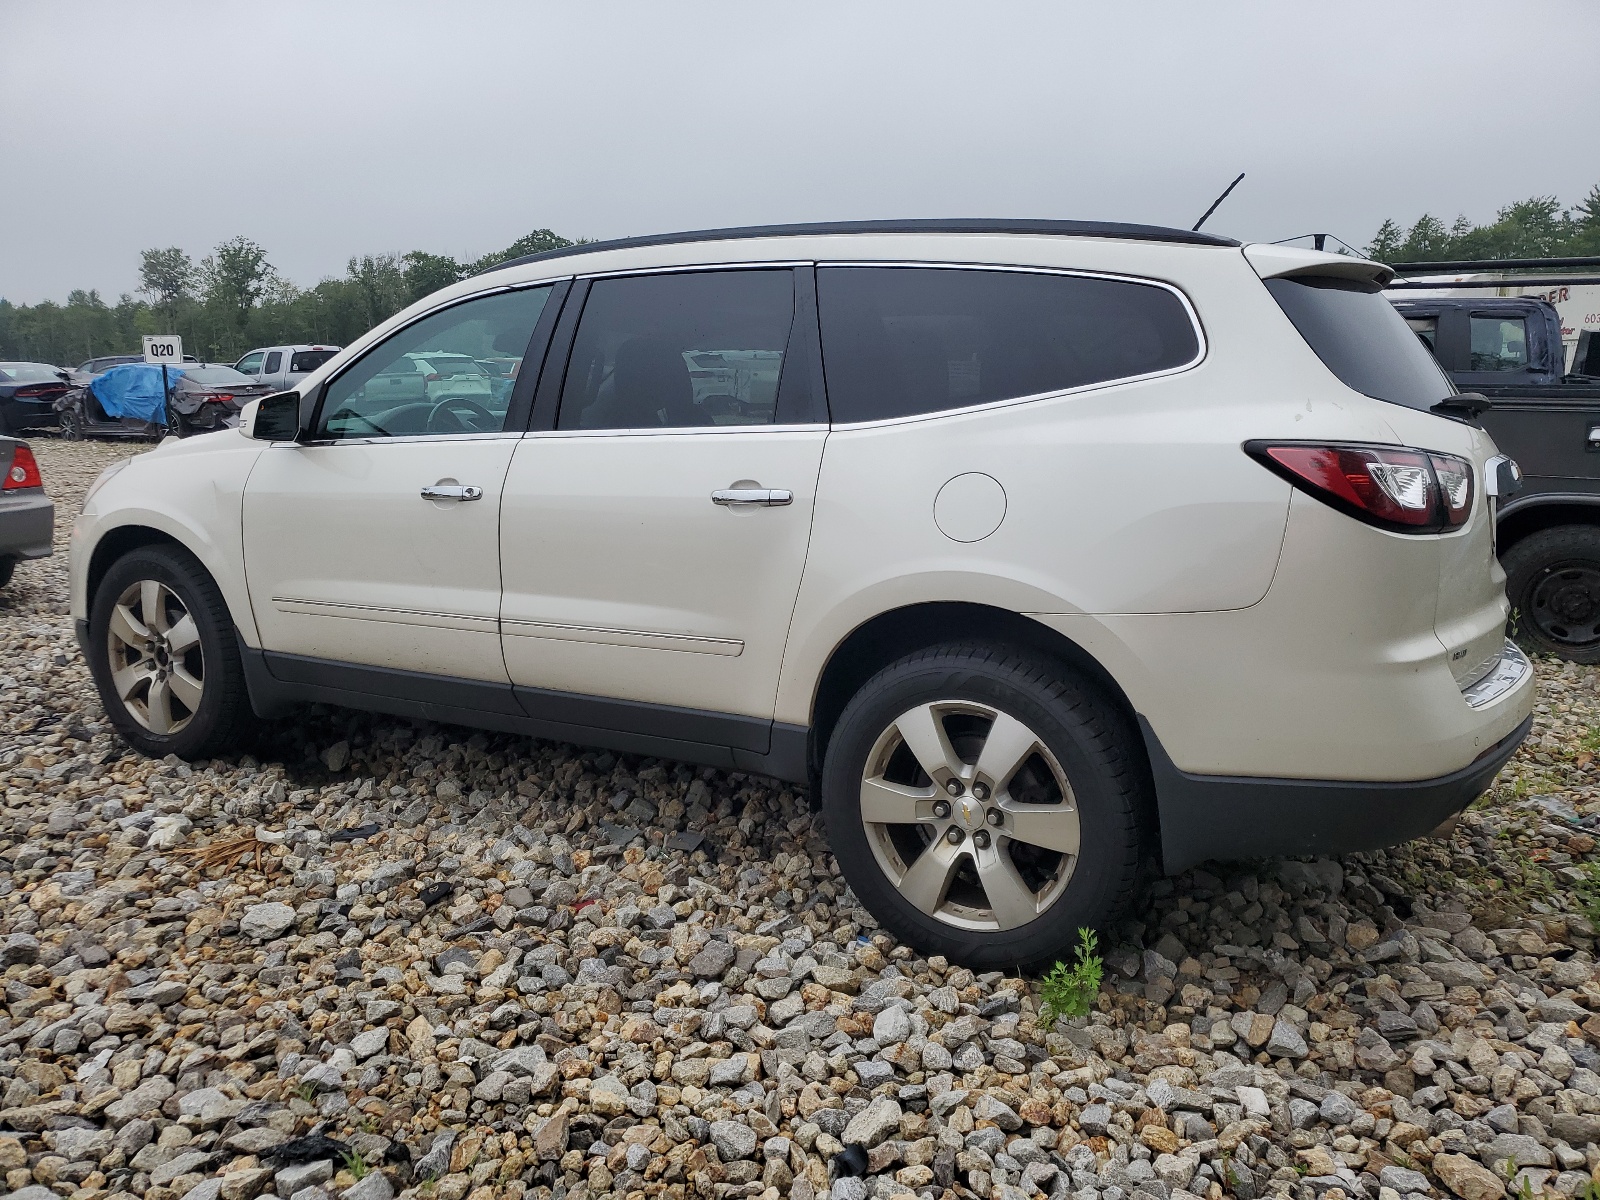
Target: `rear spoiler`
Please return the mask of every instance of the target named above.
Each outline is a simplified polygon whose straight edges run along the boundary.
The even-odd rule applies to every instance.
[[[1342,278],[1388,286],[1396,272],[1386,265],[1372,260],[1293,246],[1257,243],[1244,246],[1243,254],[1260,277],[1264,279],[1305,275]]]

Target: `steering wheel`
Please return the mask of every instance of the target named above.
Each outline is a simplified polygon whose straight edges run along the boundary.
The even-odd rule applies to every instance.
[[[427,431],[431,433],[466,432],[493,432],[497,419],[493,413],[471,398],[461,395],[452,395],[441,399],[430,409],[426,423]],[[444,414],[449,417],[455,429],[439,428],[436,423]],[[468,416],[474,419],[473,424],[463,419],[457,409],[465,410]],[[480,417],[484,423],[481,427],[475,422]]]

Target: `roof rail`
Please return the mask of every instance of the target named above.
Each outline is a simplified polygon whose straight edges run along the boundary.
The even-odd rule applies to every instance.
[[[1397,275],[1442,274],[1469,272],[1508,270],[1555,270],[1600,268],[1600,257],[1586,257],[1501,259],[1395,263],[1390,265]]]
[[[612,250],[708,241],[817,235],[914,233],[919,234],[1025,234],[1128,239],[1226,247],[1239,246],[1237,241],[1219,236],[1167,227],[1132,223],[1053,220],[965,219],[955,218],[823,222],[710,229],[641,236],[575,245],[516,258],[485,269],[481,274],[529,263]]]

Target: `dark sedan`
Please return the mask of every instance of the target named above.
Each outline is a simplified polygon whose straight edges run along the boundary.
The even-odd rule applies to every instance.
[[[29,362],[0,362],[0,434],[32,429],[53,428],[59,423],[54,403],[70,389],[66,372],[52,365]]]
[[[260,384],[230,366],[204,365],[185,366],[172,389],[168,421],[179,436],[214,430],[237,424],[238,413],[246,402],[275,391],[270,385]]]

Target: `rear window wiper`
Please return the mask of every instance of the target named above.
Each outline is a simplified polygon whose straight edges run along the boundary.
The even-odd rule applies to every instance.
[[[1437,415],[1474,424],[1482,414],[1493,407],[1491,402],[1479,392],[1464,392],[1451,395],[1431,406],[1429,411]]]

